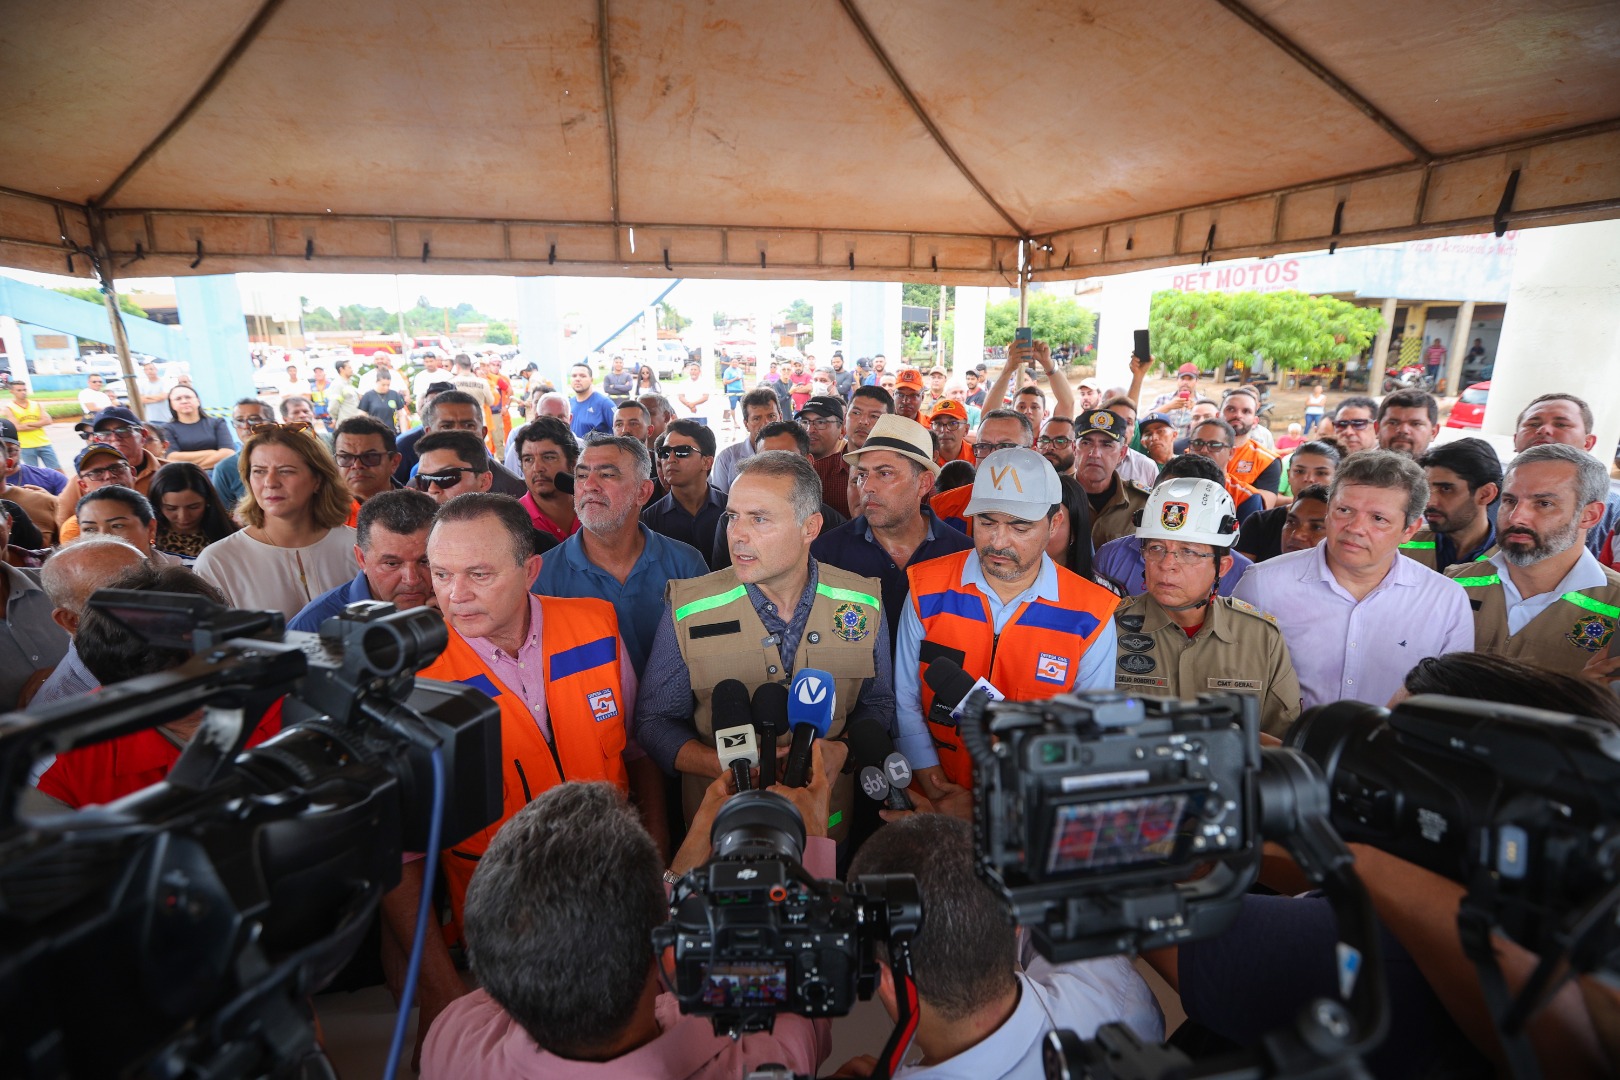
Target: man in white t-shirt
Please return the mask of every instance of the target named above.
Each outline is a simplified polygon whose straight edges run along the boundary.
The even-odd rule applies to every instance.
[[[167,394],[174,384],[160,375],[156,363],[151,360],[142,364],[141,374],[136,381],[136,391],[140,396],[145,408],[145,418],[150,421],[167,422],[173,419],[167,400]]]
[[[78,399],[83,415],[87,417],[93,417],[101,411],[115,404],[114,399],[104,390],[104,377],[98,373],[91,372],[88,377],[88,388],[79,392]]]

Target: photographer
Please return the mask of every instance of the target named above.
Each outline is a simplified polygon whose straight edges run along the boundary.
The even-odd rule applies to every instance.
[[[715,1034],[707,1017],[680,1015],[674,996],[664,991],[651,941],[652,930],[668,918],[667,895],[656,847],[635,813],[609,784],[568,782],[544,793],[512,818],[485,852],[467,892],[465,927],[470,956],[483,988],[452,1003],[428,1033],[423,1053],[422,1077],[682,1078],[733,1080],[761,1063],[782,1063],[797,1072],[814,1073],[830,1051],[830,1022],[780,1014],[772,1034],[752,1034],[735,1041]],[[815,877],[831,876],[835,850],[826,835],[831,776],[841,767],[841,748],[822,742],[809,788],[773,790],[795,801],[807,828],[804,868]],[[677,875],[702,864],[709,854],[709,827],[731,791],[729,771],[709,785],[691,830],[671,869]]]
[[[1473,965],[1463,954],[1456,918],[1464,887],[1368,845],[1352,844],[1358,875],[1366,885],[1381,921],[1391,1025],[1387,1038],[1365,1061],[1375,1077],[1478,1075],[1489,1069],[1482,1052],[1500,1068],[1503,1061]],[[1224,935],[1207,941],[1143,954],[1178,992],[1190,1020],[1239,1045],[1254,1046],[1263,1033],[1292,1023],[1296,1011],[1311,998],[1336,996],[1335,919],[1328,899],[1314,892],[1300,897],[1247,895],[1239,919]],[[1470,652],[1427,658],[1409,672],[1393,704],[1410,694],[1438,694],[1566,712],[1620,724],[1620,704],[1597,685],[1507,658]],[[1576,987],[1567,985],[1530,1021],[1529,1034],[1548,1076],[1602,1075],[1601,1060]],[[1521,989],[1537,958],[1498,937],[1496,950],[1511,992]],[[1268,871],[1267,882],[1280,889],[1293,887]]]
[[[1140,1038],[1154,1043],[1163,1038],[1163,1019],[1148,987],[1124,957],[1112,957],[1076,964],[1035,977],[1019,970],[1019,933],[999,896],[975,874],[972,830],[965,822],[940,814],[917,814],[883,827],[855,854],[848,878],[877,874],[914,874],[924,902],[924,921],[911,946],[919,1017],[912,1048],[921,1050],[921,1062],[897,1071],[896,1079],[959,1078],[1043,1078],[1042,1047],[1046,1034],[1055,1028],[1070,1029],[1087,1039],[1104,1023],[1127,1021]],[[886,954],[880,950],[879,998],[891,1017],[897,1016],[895,985]],[[864,1055],[842,1065],[836,1076],[867,1077],[877,1061]]]
[[[180,720],[59,754],[41,776],[38,785],[39,791],[72,808],[110,802],[163,780],[203,721],[201,708]],[[91,605],[80,616],[74,644],[84,668],[105,688],[135,677],[176,668],[191,657],[191,651],[154,646]],[[200,596],[222,606],[227,603],[221,591],[186,568],[141,562],[104,584],[106,588],[158,593],[181,593]],[[282,729],[279,700],[264,716],[245,746],[254,747]]]

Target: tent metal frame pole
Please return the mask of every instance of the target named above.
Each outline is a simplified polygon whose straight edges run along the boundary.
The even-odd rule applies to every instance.
[[[616,259],[622,259],[620,188],[617,152],[617,137],[612,88],[611,48],[608,33],[608,0],[598,0],[600,72],[604,107],[604,124],[607,142],[610,190],[610,208],[612,223],[615,228],[614,245]]]
[[[125,388],[125,397],[138,419],[145,423],[145,406],[136,383],[130,349],[119,305],[119,298],[111,271],[111,261],[104,223],[98,213],[93,209],[87,212],[94,255],[92,268],[100,285],[108,315],[113,343]]]
[[[1215,0],[1225,9],[1268,40],[1317,79],[1340,96],[1406,149],[1420,163],[1427,163],[1434,155],[1419,142],[1357,91],[1302,48],[1248,8],[1241,0]]]
[[[103,207],[122,190],[139,169],[152,159],[202,107],[247,52],[284,0],[265,0],[257,13],[202,85],[180,111],[119,175],[101,195],[91,201],[94,206]]]

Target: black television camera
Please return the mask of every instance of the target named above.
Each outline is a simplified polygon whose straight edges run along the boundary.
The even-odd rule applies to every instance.
[[[671,919],[653,932],[655,949],[674,948],[675,966],[672,989],[683,1013],[711,1016],[717,1035],[771,1030],[778,1012],[828,1018],[847,1014],[857,999],[870,999],[877,983],[876,946],[885,946],[897,984],[910,981],[909,941],[922,925],[923,911],[915,879],[908,875],[874,875],[861,878],[852,886],[812,878],[801,865],[806,831],[794,804],[772,791],[744,791],[731,798],[717,813],[711,831],[711,861],[685,875],[671,895]],[[897,1063],[913,1028],[909,994],[898,992],[903,1016],[881,1061]]]
[[[1365,842],[1468,887],[1458,918],[1464,948],[1479,970],[1485,995],[1517,1076],[1539,1073],[1523,1031],[1565,962],[1573,972],[1620,976],[1620,732],[1606,722],[1534,709],[1433,695],[1418,695],[1391,710],[1345,701],[1307,710],[1285,741],[1318,763],[1330,783],[1333,823],[1345,838]],[[1542,959],[1518,998],[1511,1001],[1489,938],[1494,929]]]
[[[448,641],[442,618],[426,609],[397,612],[388,604],[353,605],[315,634],[283,634],[280,613],[223,610],[200,597],[102,590],[89,603],[149,641],[195,653],[181,666],[38,711],[0,717],[0,1050],[0,1076],[292,1076],[318,1056],[305,999],[340,969],[358,945],[380,896],[399,882],[401,851],[449,846],[499,817],[501,796],[498,710],[488,698],[462,686],[414,679]],[[188,717],[202,708],[204,719],[164,781],[102,807],[29,818],[17,805],[35,760]],[[242,751],[267,709],[282,700],[283,731],[256,748]]]
[[[1270,1034],[1261,1046],[1261,1065],[1231,1075],[1362,1076],[1358,1054],[1381,1040],[1388,1020],[1377,927],[1366,891],[1352,870],[1350,853],[1329,825],[1327,788],[1311,761],[1295,751],[1259,749],[1257,700],[1248,695],[1212,694],[1189,700],[1138,698],[1116,691],[1088,691],[1035,702],[992,702],[978,689],[964,700],[959,732],[974,765],[974,830],[979,873],[1002,895],[1040,953],[1057,962],[1157,948],[1217,936],[1236,920],[1243,895],[1258,877],[1264,840],[1280,841],[1329,897],[1339,918],[1341,980],[1352,987],[1345,1001],[1309,1002],[1294,1028]],[[1091,1044],[1065,1034],[1048,1048],[1048,1076],[1121,1076],[1203,1075],[1176,1051],[1141,1044],[1124,1025],[1105,1025]]]

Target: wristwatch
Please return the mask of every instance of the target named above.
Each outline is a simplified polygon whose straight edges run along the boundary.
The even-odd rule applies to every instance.
[[[678,885],[682,880],[681,876],[677,874],[672,870],[666,869],[663,873],[663,882],[671,886]]]

